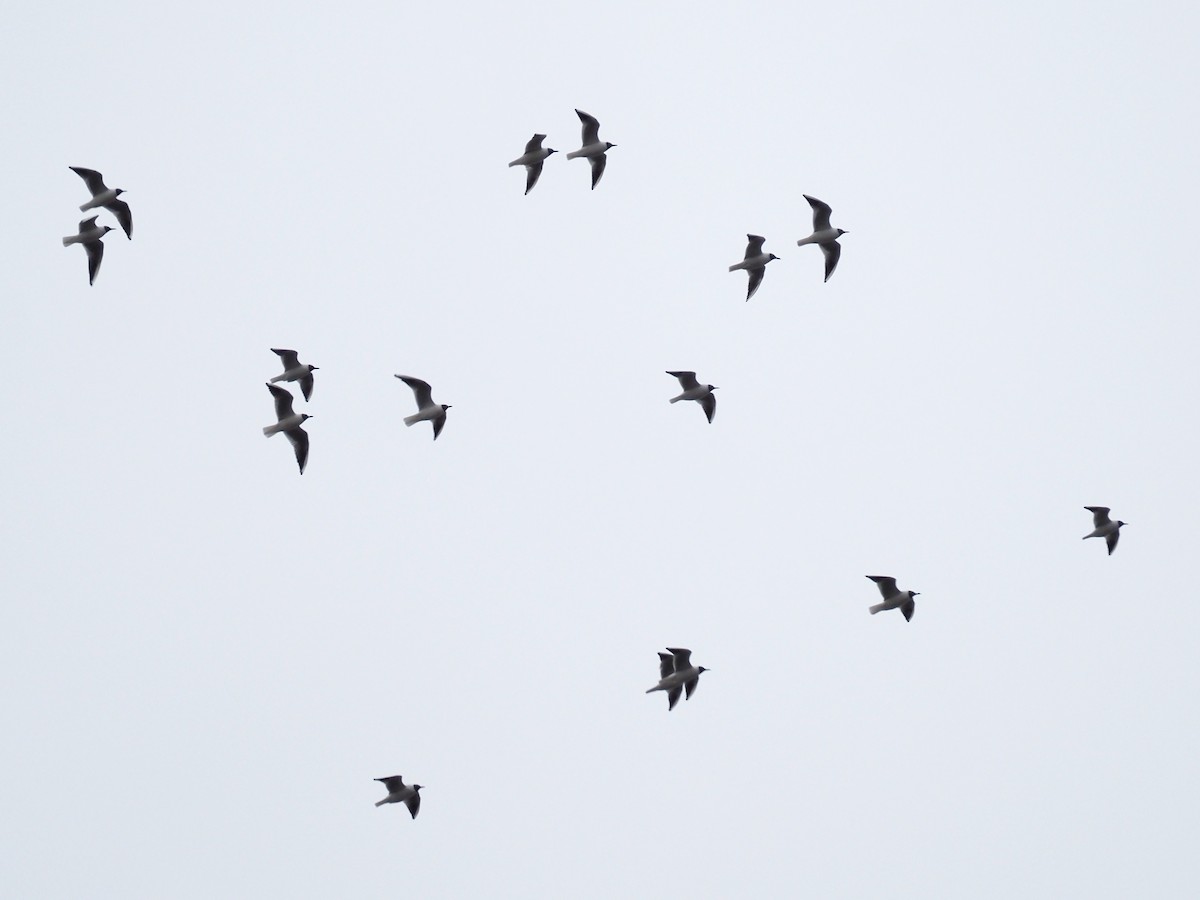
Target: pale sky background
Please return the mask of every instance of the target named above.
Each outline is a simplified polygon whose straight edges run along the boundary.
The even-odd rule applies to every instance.
[[[12,898],[467,897],[1175,898],[1200,894],[1195,537],[1197,277],[1195,259],[1197,8],[1187,3],[709,4],[669,2],[584,4],[24,4],[9,11],[0,47],[6,212],[2,337],[3,576],[0,883]],[[261,436],[274,411],[263,381],[280,371],[272,346],[317,365],[308,471],[300,477],[286,439]],[[63,248],[88,193],[69,165],[97,168],[133,208],[134,240],[113,232],[94,288],[80,247]],[[673,713],[656,693],[657,650],[684,645],[711,671]],[[824,285],[804,192],[829,202],[845,235],[839,271]],[[401,423],[415,403],[394,372],[423,377],[452,409],[441,439]],[[591,192],[574,107],[593,113],[614,149],[599,188]],[[866,613],[879,596],[865,574],[886,574],[920,593],[915,620]],[[689,369],[722,388],[711,427],[695,404],[667,404],[679,389],[665,369]],[[738,262],[750,231],[780,257],[749,304]],[[558,150],[529,197],[513,160],[536,131]],[[426,786],[416,821],[371,779],[395,773]],[[1091,503],[1130,523],[1114,557],[1089,532]]]

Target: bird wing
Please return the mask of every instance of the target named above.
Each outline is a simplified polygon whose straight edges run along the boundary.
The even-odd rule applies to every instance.
[[[78,227],[81,234],[93,229],[98,216],[93,216],[89,218],[81,221]]]
[[[542,173],[543,166],[542,162],[535,163],[526,165],[527,173],[527,182],[525,194],[528,194],[537,183]]]
[[[1109,516],[1110,508],[1104,507],[1100,507],[1086,506],[1085,509],[1093,513],[1094,527],[1098,528],[1106,524],[1110,524],[1110,520]]]
[[[746,302],[752,297],[759,287],[765,275],[765,266],[747,270],[749,275]]]
[[[314,383],[314,379],[311,371],[300,380],[301,390],[306,401],[310,401]]]
[[[660,679],[664,679],[671,675],[674,671],[675,659],[673,655],[668,653],[659,652],[658,655],[660,658]]]
[[[1120,529],[1116,529],[1106,536],[1106,542],[1108,550],[1108,555],[1112,555],[1116,548],[1119,538]]]
[[[84,245],[88,259],[89,285],[93,284],[101,264],[104,252],[104,244],[99,240],[86,242]]]
[[[401,380],[413,390],[419,409],[424,409],[433,405],[430,385],[421,379],[397,374],[395,377]]]
[[[682,685],[677,685],[668,692],[669,707],[669,711],[672,710],[680,698],[682,691]]]
[[[398,775],[374,779],[384,785],[388,789],[389,793],[405,788],[402,777]]]
[[[589,158],[592,176],[591,189],[593,190],[601,178],[606,168],[607,158],[605,154],[601,154]]]
[[[280,421],[293,415],[293,398],[290,392],[273,384],[268,383],[267,386],[274,398],[277,418]]]
[[[902,604],[900,608],[907,622],[911,620],[915,611],[915,601],[910,597],[906,602]]]
[[[813,220],[814,232],[817,232],[830,229],[831,207],[822,201],[808,195],[803,195],[813,209]]]
[[[887,576],[865,576],[877,584],[884,599],[887,600],[898,592],[895,578]]]
[[[576,109],[576,112],[582,123],[582,146],[597,143],[599,139],[598,135],[599,125],[599,121],[589,114]]]
[[[757,256],[762,253],[762,247],[765,241],[765,237],[761,236],[748,234],[747,237],[748,243],[745,254],[744,259],[749,259]]]
[[[709,423],[711,424],[715,414],[716,402],[715,394],[711,392],[701,398],[699,402],[702,407]]]
[[[303,474],[307,463],[309,448],[309,436],[301,427],[297,426],[284,432],[293,446],[300,473]]]
[[[272,352],[278,355],[281,359],[285,372],[299,367],[298,352],[294,350],[272,348]]]
[[[547,136],[544,134],[534,134],[532,138],[526,143],[525,152],[527,154],[533,153],[542,149],[542,143]]]
[[[81,177],[85,182],[89,190],[93,196],[100,194],[108,190],[103,181],[102,175],[97,171],[85,168],[71,166],[69,168]]]
[[[691,666],[690,660],[691,650],[682,648],[666,648],[671,653],[672,653],[675,659],[675,671],[683,671]]]
[[[439,417],[433,420],[433,439],[436,441],[442,430],[446,422],[446,415],[444,410],[443,414]]]
[[[669,371],[665,373],[678,379],[683,390],[690,390],[699,386],[697,381],[695,372],[691,371]]]
[[[690,698],[698,685],[698,676],[697,676],[685,682],[686,695],[686,699],[690,699]]]
[[[421,800],[419,792],[416,792],[405,801],[405,803],[413,819],[416,818],[420,808]]]
[[[835,241],[824,243],[819,245],[824,255],[825,261],[825,276],[824,280],[827,282],[837,266],[841,252],[841,245]]]
[[[111,211],[117,219],[120,225],[126,234],[127,238],[131,240],[132,226],[132,218],[130,209],[128,205],[125,201],[118,199],[114,199],[105,205],[105,208]]]

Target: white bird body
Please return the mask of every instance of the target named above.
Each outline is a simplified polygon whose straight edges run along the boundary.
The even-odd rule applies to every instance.
[[[729,267],[729,271],[746,270],[749,275],[747,295],[747,301],[754,295],[761,283],[764,276],[767,263],[779,258],[773,254],[762,252],[762,247],[766,239],[760,235],[747,234],[748,243],[743,260]]]
[[[869,612],[873,615],[879,612],[899,608],[907,621],[911,621],[915,608],[914,598],[921,592],[901,591],[897,588],[895,578],[887,576],[865,576],[877,584],[884,601],[869,607]]]
[[[419,792],[423,786],[416,784],[410,786],[403,783],[402,776],[391,776],[375,779],[383,784],[389,792],[385,798],[374,803],[376,808],[386,804],[404,802],[408,808],[413,819],[415,819],[420,809],[420,797]]]
[[[268,437],[281,432],[285,433],[293,447],[300,472],[302,475],[306,467],[309,450],[309,436],[301,426],[312,415],[304,414],[295,414],[293,410],[293,398],[289,391],[267,382],[267,386],[274,399],[277,423],[263,427],[263,434]]]
[[[311,373],[319,368],[311,364],[299,364],[297,351],[292,350],[271,348],[273,352],[280,356],[285,369],[283,373],[268,380],[272,384],[282,382],[300,382],[303,395],[306,401],[311,399],[313,388],[313,378]]]
[[[97,208],[106,208],[115,215],[128,238],[131,239],[132,227],[132,218],[130,208],[126,202],[117,198],[126,191],[122,189],[110,189],[104,183],[102,173],[86,168],[73,166],[69,168],[82,178],[92,195],[91,199],[80,206],[80,211],[86,211]]]
[[[716,400],[714,392],[718,387],[710,384],[700,385],[696,378],[695,371],[668,371],[665,373],[678,379],[684,392],[668,401],[673,404],[682,400],[693,400],[700,404],[710,424],[715,413]]]
[[[803,195],[813,209],[813,233],[797,241],[798,246],[813,244],[819,245],[825,258],[825,281],[829,280],[835,269],[840,258],[841,249],[838,238],[847,232],[839,228],[833,228],[830,223],[831,207],[822,201],[808,195]]]
[[[567,153],[567,159],[586,158],[590,161],[592,172],[592,182],[591,186],[593,190],[603,174],[606,166],[606,154],[607,150],[616,146],[612,143],[598,140],[599,122],[595,117],[576,109],[577,114],[582,124],[581,148]]]
[[[1093,513],[1094,530],[1082,538],[1086,539],[1094,537],[1101,537],[1105,538],[1108,550],[1108,555],[1112,555],[1116,548],[1119,538],[1119,532],[1121,527],[1128,524],[1122,521],[1113,522],[1109,516],[1110,509],[1106,507],[1088,506],[1084,508]]]
[[[557,150],[542,147],[542,143],[547,136],[543,134],[535,134],[527,144],[523,155],[509,163],[508,167],[523,166],[527,169],[527,178],[526,195],[535,186],[541,175],[544,161]]]
[[[658,691],[668,692],[669,711],[673,709],[679,699],[681,692],[686,691],[686,696],[689,700],[697,686],[700,674],[709,670],[704,667],[693,665],[690,660],[691,650],[682,648],[667,648],[668,653],[659,652],[660,662],[660,681],[653,687],[647,690],[646,694]]]
[[[101,240],[107,232],[115,230],[109,226],[96,227],[97,215],[78,223],[78,234],[63,237],[62,241],[64,248],[73,244],[83,244],[87,255],[89,274],[89,285],[93,285],[104,255],[104,245]]]
[[[448,405],[436,404],[433,400],[431,394],[431,386],[426,382],[417,378],[396,374],[396,378],[401,380],[413,390],[418,407],[417,413],[404,418],[404,423],[410,427],[415,424],[424,421],[429,421],[433,423],[433,437],[435,441],[446,423],[446,411],[452,407]]]

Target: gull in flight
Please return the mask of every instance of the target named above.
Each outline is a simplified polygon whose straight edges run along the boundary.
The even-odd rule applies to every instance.
[[[96,227],[97,215],[80,222],[78,228],[78,234],[62,238],[63,247],[78,243],[83,245],[87,253],[89,276],[89,285],[93,284],[103,258],[104,246],[101,240],[108,232],[114,229],[109,226]]]
[[[108,189],[104,183],[101,173],[90,169],[72,166],[68,167],[81,177],[92,194],[92,199],[79,207],[80,211],[87,211],[94,208],[103,207],[113,213],[127,236],[131,241],[132,223],[131,212],[127,203],[117,198],[125,191],[121,189]]]
[[[526,187],[525,194],[527,195],[537,183],[541,175],[544,161],[557,150],[542,147],[542,143],[547,136],[543,134],[535,134],[526,145],[524,154],[508,164],[509,167],[523,166],[527,169]]]
[[[311,373],[319,368],[312,365],[299,363],[297,351],[293,350],[272,348],[272,352],[276,354],[281,358],[284,369],[283,373],[270,379],[270,383],[287,382],[299,382],[305,400],[310,401],[313,388],[313,377]]]
[[[606,166],[606,151],[618,145],[607,142],[601,142],[598,137],[599,121],[592,116],[577,109],[576,112],[582,123],[582,146],[577,150],[567,153],[567,160],[582,157],[588,158],[591,166],[592,174],[592,182],[591,186],[593,190],[603,174]]]
[[[453,407],[444,404],[440,405],[433,402],[431,394],[431,386],[426,382],[417,378],[396,374],[395,377],[401,380],[413,390],[418,407],[418,413],[404,418],[404,423],[409,426],[422,421],[433,421],[433,440],[437,439],[446,421],[446,411]]]
[[[300,473],[303,474],[307,462],[309,450],[309,436],[300,425],[314,416],[306,414],[295,414],[293,410],[293,398],[290,392],[269,382],[267,386],[274,399],[277,423],[263,428],[264,435],[269,437],[280,432],[284,432],[293,446]]]
[[[827,282],[834,271],[840,258],[841,248],[837,238],[848,232],[842,229],[830,227],[831,207],[822,201],[808,195],[803,195],[813,209],[813,234],[797,241],[798,246],[815,243],[819,245],[825,257],[825,281]]]
[[[407,807],[413,819],[415,819],[420,809],[421,799],[419,793],[423,786],[416,784],[407,787],[403,782],[402,776],[397,775],[388,777],[373,779],[385,785],[389,792],[385,798],[375,803],[377,808],[385,804],[403,802]]]
[[[660,680],[657,685],[646,691],[648,693],[659,691],[667,692],[669,703],[669,711],[673,709],[680,697],[681,692],[686,690],[686,696],[689,700],[698,685],[699,675],[709,669],[695,666],[690,662],[691,650],[682,648],[667,648],[668,653],[659,652],[660,662]]]
[[[907,621],[911,621],[916,607],[913,598],[921,592],[899,591],[897,587],[895,578],[886,576],[865,576],[877,584],[881,593],[884,602],[870,606],[869,610],[872,615],[885,610],[899,608]]]
[[[1122,521],[1112,522],[1109,516],[1110,509],[1106,507],[1088,506],[1085,509],[1093,513],[1094,530],[1083,538],[1104,537],[1107,543],[1108,555],[1112,555],[1116,548],[1119,538],[1119,529],[1128,523]]]
[[[682,400],[694,400],[700,404],[707,418],[708,422],[712,422],[715,413],[716,401],[714,392],[718,387],[710,384],[700,386],[693,371],[669,371],[665,373],[678,379],[683,392],[669,401],[672,404]]]
[[[748,243],[743,261],[729,267],[730,272],[743,269],[749,273],[748,289],[746,299],[748,301],[754,295],[762,281],[767,263],[780,258],[773,254],[763,253],[762,248],[765,238],[761,236],[747,234]]]

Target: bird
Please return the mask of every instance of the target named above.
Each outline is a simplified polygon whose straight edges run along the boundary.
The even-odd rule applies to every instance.
[[[86,211],[93,208],[102,207],[113,213],[127,236],[131,241],[132,225],[131,211],[127,203],[117,198],[126,191],[122,189],[108,189],[104,183],[101,173],[90,169],[71,166],[70,169],[83,178],[92,195],[92,199],[80,206],[80,211]]]
[[[418,406],[418,413],[404,418],[405,425],[410,426],[421,421],[433,421],[433,439],[436,440],[445,424],[446,420],[446,411],[453,407],[444,404],[440,405],[433,402],[431,394],[431,386],[426,382],[417,378],[396,374],[396,378],[401,380],[413,390]]]
[[[284,432],[293,446],[300,473],[304,474],[309,452],[309,436],[300,425],[314,416],[307,414],[295,414],[293,410],[293,397],[290,392],[271,383],[266,384],[274,399],[278,423],[263,428],[264,435],[269,437],[279,432]]]
[[[1120,528],[1128,524],[1122,521],[1112,522],[1109,516],[1110,509],[1106,507],[1092,506],[1086,506],[1085,509],[1093,513],[1094,530],[1082,538],[1104,537],[1107,543],[1108,555],[1112,555],[1116,548],[1119,538]]]
[[[524,166],[527,171],[525,195],[527,195],[537,183],[541,175],[544,161],[552,154],[559,151],[541,146],[547,136],[543,134],[535,134],[526,145],[524,154],[508,164],[509,167]]]
[[[813,209],[813,234],[797,241],[798,246],[815,243],[819,245],[825,257],[825,283],[834,272],[840,258],[841,247],[837,239],[848,231],[838,228],[832,228],[830,224],[831,206],[809,195],[803,195]]]
[[[746,270],[749,275],[748,288],[746,297],[747,301],[754,295],[762,281],[765,271],[765,267],[770,261],[780,259],[773,254],[763,253],[762,248],[765,238],[757,235],[747,234],[748,243],[743,261],[729,267],[730,272],[742,269]]]
[[[272,348],[272,352],[280,356],[284,367],[283,373],[270,379],[270,383],[299,381],[304,398],[308,402],[311,398],[314,381],[311,373],[319,368],[309,364],[300,364],[298,360],[298,354],[296,350],[278,349]]]
[[[609,142],[601,142],[598,137],[599,121],[589,114],[576,109],[576,112],[582,123],[582,146],[577,150],[567,153],[567,160],[583,157],[588,158],[591,166],[592,174],[591,188],[594,189],[604,172],[606,164],[606,150],[618,146]]]
[[[108,232],[114,230],[111,226],[95,226],[98,215],[80,222],[78,228],[78,234],[61,238],[64,246],[78,243],[83,245],[87,253],[89,277],[89,285],[93,284],[103,258],[104,246],[101,240]]]
[[[699,675],[709,669],[695,666],[690,662],[691,650],[680,648],[667,648],[667,653],[659,652],[660,664],[660,682],[645,692],[666,691],[668,696],[669,711],[673,709],[679,699],[681,691],[686,690],[686,696],[689,700],[698,685]]]
[[[415,819],[420,809],[421,799],[419,793],[423,786],[416,784],[408,786],[403,783],[402,776],[398,775],[374,779],[384,785],[390,791],[385,798],[374,803],[377,808],[385,804],[403,802],[407,807],[413,819]]]
[[[910,591],[898,591],[895,578],[887,576],[865,576],[877,584],[885,602],[870,606],[869,610],[872,615],[885,610],[899,608],[907,621],[911,621],[915,608],[914,597],[921,593]]]
[[[710,425],[715,413],[716,401],[714,391],[719,387],[709,384],[700,386],[693,371],[669,371],[665,373],[678,379],[684,392],[668,401],[673,404],[681,400],[694,400],[700,404]]]

